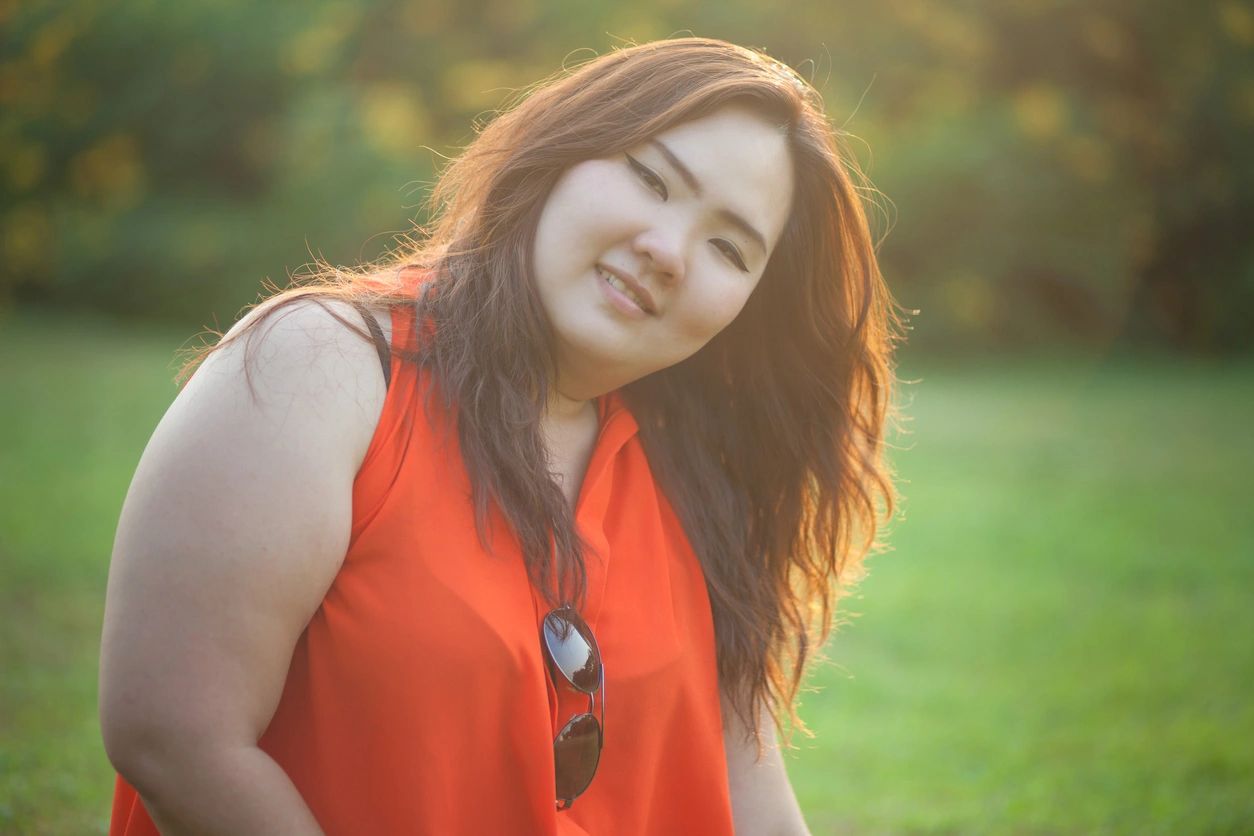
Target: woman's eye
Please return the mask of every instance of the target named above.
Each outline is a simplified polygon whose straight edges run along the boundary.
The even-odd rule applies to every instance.
[[[712,242],[735,266],[743,272],[748,272],[748,268],[736,247],[726,240],[721,239],[717,239]]]
[[[637,175],[646,185],[657,193],[663,200],[667,199],[669,194],[666,185],[658,175],[649,168],[641,163],[630,155],[625,155],[630,165]]]

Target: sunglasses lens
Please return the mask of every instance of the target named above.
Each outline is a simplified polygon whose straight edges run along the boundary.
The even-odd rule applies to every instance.
[[[592,693],[600,684],[600,657],[590,631],[577,615],[556,610],[545,617],[543,633],[552,663],[575,688],[584,693]]]
[[[592,714],[583,714],[574,718],[564,727],[554,741],[557,798],[570,801],[582,793],[589,785],[596,771],[602,744],[600,726]]]

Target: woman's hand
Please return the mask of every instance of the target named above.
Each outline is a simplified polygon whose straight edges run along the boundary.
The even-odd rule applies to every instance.
[[[122,510],[111,564],[103,632],[100,681],[101,722],[107,754],[119,773],[137,789],[163,832],[319,833],[314,817],[282,769],[256,746],[281,697],[294,645],[338,571],[350,540],[352,486],[381,411],[384,387],[376,350],[314,303],[302,300],[279,312],[256,330],[211,354],[175,400],[154,433],[141,460]],[[345,318],[358,316],[351,307],[330,302]]]

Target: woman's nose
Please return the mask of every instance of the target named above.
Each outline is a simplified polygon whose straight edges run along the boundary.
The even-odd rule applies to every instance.
[[[685,268],[682,236],[675,231],[669,231],[655,227],[638,234],[633,243],[635,252],[646,257],[648,268],[662,280],[668,282],[678,282],[683,280]]]

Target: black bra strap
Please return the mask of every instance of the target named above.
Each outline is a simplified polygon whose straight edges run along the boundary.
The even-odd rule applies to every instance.
[[[373,337],[382,368],[385,384],[385,389],[390,386],[391,370],[391,352],[378,321],[364,306],[356,302],[351,302],[365,322]]]

